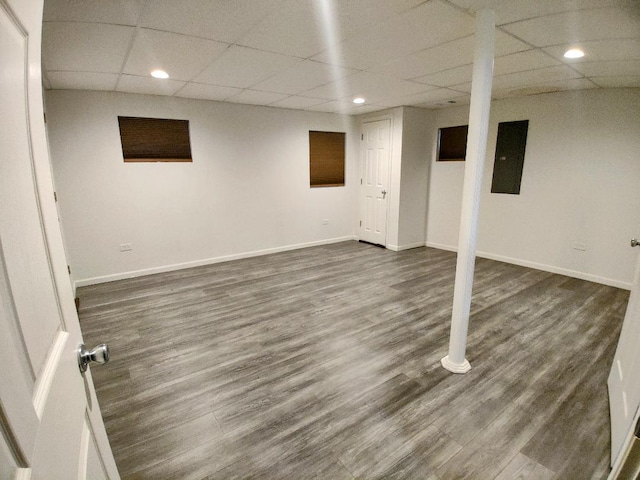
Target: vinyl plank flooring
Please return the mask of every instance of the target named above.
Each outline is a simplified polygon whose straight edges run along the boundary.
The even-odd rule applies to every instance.
[[[607,386],[608,368],[615,349],[615,344],[611,343],[601,358],[582,375],[583,381],[574,388],[522,450],[522,453],[553,471],[558,473],[558,478],[566,478],[571,475],[577,478],[589,478],[597,468],[600,458],[588,454],[595,445],[605,450],[609,443],[599,433],[606,430],[610,419],[600,414],[608,409]],[[550,448],[556,442],[567,446],[561,450]]]
[[[601,340],[607,329],[605,324],[589,332],[584,339],[578,338],[582,352],[567,359],[561,351],[556,351],[547,357],[547,363],[544,368],[534,369],[528,377],[522,379],[528,387],[496,417],[493,422],[482,431],[444,467],[436,473],[444,480],[468,478],[494,478],[507,464],[510,458],[523,449],[530,440],[557,408],[568,398],[595,362],[599,361],[601,356],[608,354],[607,343]],[[566,452],[573,447],[565,444],[561,449]],[[606,410],[601,410],[601,415],[606,417]],[[555,448],[561,445],[554,442]],[[600,452],[598,456],[603,455],[607,452]]]
[[[554,472],[539,464],[521,453],[518,453],[502,472],[496,477],[496,480],[552,480],[556,476]]]
[[[447,351],[456,257],[452,252],[426,248],[395,252],[355,242],[345,242],[79,288],[81,325],[87,344],[109,342],[112,362],[91,370],[107,430],[122,479],[396,479],[492,479],[605,478],[609,468],[609,431],[606,380],[628,299],[628,291],[485,259],[477,259],[467,353],[473,369],[466,375],[452,375],[439,365]]]

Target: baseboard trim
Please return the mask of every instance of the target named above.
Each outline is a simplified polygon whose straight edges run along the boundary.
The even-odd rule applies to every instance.
[[[427,247],[435,248],[437,249],[450,251],[455,252],[457,252],[457,248],[458,247],[449,245],[436,243],[434,242],[429,242],[427,241],[425,245]]]
[[[557,274],[563,275],[610,286],[627,290],[631,290],[632,284],[629,282],[625,282],[614,279],[599,276],[563,268],[529,261],[486,252],[477,251],[477,256],[483,258],[499,261]],[[440,244],[432,242],[427,242],[425,246],[455,252],[457,252],[457,247],[455,246]]]
[[[205,259],[138,270],[108,275],[76,280],[74,288],[105,283],[120,280],[173,271],[241,259],[300,249],[305,248],[330,244],[353,240],[358,240],[358,236],[347,236],[316,241],[271,248]]]
[[[414,243],[412,244],[400,245],[401,246],[389,244],[385,247],[393,251],[397,252],[426,246],[425,245],[424,241],[419,243]]]

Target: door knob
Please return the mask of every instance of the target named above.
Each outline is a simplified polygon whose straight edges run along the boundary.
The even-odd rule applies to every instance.
[[[87,349],[84,344],[80,344],[78,348],[78,362],[81,372],[86,372],[87,369],[90,362],[95,362],[99,364],[103,364],[109,362],[109,350],[108,345],[103,343],[97,346],[92,350]]]
[[[383,196],[383,199],[386,198],[386,194],[387,194],[386,190],[382,190],[381,192]]]
[[[640,245],[640,241],[634,238],[632,238],[630,243],[631,247],[635,247]]]

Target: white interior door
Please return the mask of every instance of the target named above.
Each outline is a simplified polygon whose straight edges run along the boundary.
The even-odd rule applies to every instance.
[[[0,478],[59,480],[85,479],[98,480],[119,478],[101,417],[90,373],[81,374],[77,362],[77,349],[82,340],[78,319],[74,309],[69,279],[65,275],[66,266],[54,201],[44,129],[40,65],[40,46],[43,0],[0,0],[0,111],[4,120],[0,135],[0,428]]]
[[[375,244],[386,246],[387,212],[387,207],[389,195],[389,185],[391,149],[390,141],[391,137],[390,120],[387,119],[363,124],[361,148],[361,203],[360,239]]]
[[[624,452],[625,442],[631,429],[640,403],[640,348],[639,344],[640,336],[640,255],[638,255],[636,269],[633,284],[627,309],[611,371],[608,380],[611,423],[611,457],[613,465],[619,455]]]

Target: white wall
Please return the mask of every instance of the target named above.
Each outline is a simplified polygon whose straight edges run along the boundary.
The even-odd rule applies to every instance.
[[[427,216],[427,207],[429,170],[431,162],[431,147],[437,140],[437,129],[434,130],[436,111],[409,107],[403,107],[401,182],[399,213],[398,243],[399,249],[411,248],[424,245]]]
[[[640,89],[621,89],[558,93],[497,101],[492,103],[486,163],[481,202],[478,241],[478,255],[504,260],[625,288],[630,288],[637,251],[629,247],[630,237],[640,237]],[[426,244],[442,248],[457,249],[464,162],[435,162],[435,143],[432,149]],[[529,119],[529,127],[520,195],[490,194],[498,122]],[[468,106],[438,111],[434,129],[468,123]],[[578,251],[573,248],[575,242],[587,244],[587,251]]]
[[[358,144],[354,121],[347,116],[194,100],[104,92],[68,91],[49,91],[46,96],[49,138],[54,173],[71,267],[80,285],[219,260],[345,239],[354,238],[357,214]],[[123,163],[117,115],[185,119],[189,120],[193,163]],[[309,184],[308,130],[347,131],[346,187],[310,189]],[[121,243],[133,243],[133,252],[119,252]]]

